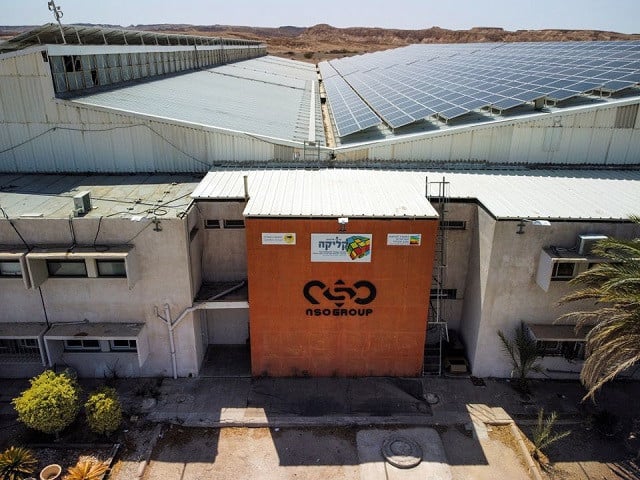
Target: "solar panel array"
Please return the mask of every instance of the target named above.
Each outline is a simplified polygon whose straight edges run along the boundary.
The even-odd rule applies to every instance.
[[[330,99],[329,104],[339,136],[342,137],[382,123],[382,121],[367,105],[338,73],[326,61],[319,65],[325,88]]]
[[[344,136],[378,124],[381,120],[394,129],[435,115],[448,121],[484,107],[502,111],[539,100],[558,102],[591,92],[614,93],[640,84],[640,41],[618,42],[481,43],[477,44],[417,45],[320,63],[320,67],[338,134]],[[377,124],[372,115],[379,117]]]

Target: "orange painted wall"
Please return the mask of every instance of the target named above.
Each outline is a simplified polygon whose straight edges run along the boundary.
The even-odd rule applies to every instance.
[[[421,374],[437,224],[437,220],[412,220],[350,219],[346,232],[372,234],[371,263],[337,263],[311,262],[311,233],[338,234],[337,219],[246,218],[252,375],[287,376],[415,376]],[[311,280],[318,280],[331,287],[340,279],[349,287],[363,279],[375,284],[377,296],[369,305],[357,305],[348,299],[342,308],[369,308],[373,311],[367,316],[307,316],[308,308],[335,309],[335,304],[321,295],[321,288],[312,289],[313,295],[321,304],[312,306],[303,294],[304,285]],[[297,245],[261,245],[262,233],[295,232]],[[390,246],[386,245],[388,233],[422,234],[421,246]],[[359,294],[365,295],[368,290],[360,288]]]

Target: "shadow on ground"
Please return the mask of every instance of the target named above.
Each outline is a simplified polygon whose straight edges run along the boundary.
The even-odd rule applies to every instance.
[[[387,378],[285,378],[253,379],[247,402],[248,407],[264,409],[266,416],[293,415],[312,417],[327,415],[395,416],[408,415],[431,415],[431,410],[423,396],[421,379]]]

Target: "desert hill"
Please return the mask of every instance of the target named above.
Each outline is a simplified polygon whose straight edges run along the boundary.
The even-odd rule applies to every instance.
[[[434,26],[428,29],[412,30],[360,27],[338,28],[325,24],[321,24],[310,27],[282,26],[278,28],[216,25],[158,24],[130,25],[123,28],[172,33],[180,33],[248,39],[262,41],[268,44],[269,54],[316,63],[321,60],[399,47],[415,43],[451,43],[498,42],[567,41],[619,40],[640,40],[640,34],[624,34],[613,32],[590,30],[524,30],[510,31],[494,27],[477,27],[467,30],[450,30]],[[0,26],[0,37],[6,38],[20,33],[32,27],[26,26]],[[113,28],[119,26],[107,25]]]

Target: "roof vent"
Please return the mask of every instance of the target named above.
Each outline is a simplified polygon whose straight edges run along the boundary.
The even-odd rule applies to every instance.
[[[75,217],[84,215],[89,212],[92,208],[90,193],[89,191],[84,191],[77,194],[73,197],[74,203],[74,208],[73,212]]]
[[[595,243],[601,240],[605,240],[608,238],[606,235],[596,234],[583,234],[578,236],[578,255],[590,255],[593,247]]]

